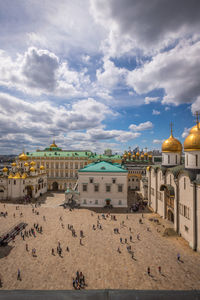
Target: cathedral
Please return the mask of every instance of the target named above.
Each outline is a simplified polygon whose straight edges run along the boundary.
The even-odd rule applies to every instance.
[[[179,140],[174,137],[171,128],[171,134],[169,138],[162,143],[162,164],[155,164],[147,167],[147,171],[146,178],[148,189],[147,195],[149,207],[161,216],[174,224],[174,230],[187,241],[193,250],[200,251],[200,124],[197,118],[197,123],[190,131],[184,142],[184,146],[185,158],[183,163],[182,158],[182,145]]]
[[[38,169],[36,166],[36,162],[32,161],[28,164],[28,156],[23,152],[12,165],[10,173],[7,167],[3,167],[3,173],[0,177],[0,200],[9,200],[13,201],[24,200],[35,199],[47,192],[47,175],[44,166],[41,165]]]

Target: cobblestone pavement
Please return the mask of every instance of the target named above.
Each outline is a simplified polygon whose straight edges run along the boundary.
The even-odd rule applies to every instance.
[[[19,236],[7,246],[0,248],[0,273],[3,284],[2,289],[72,289],[72,280],[77,270],[84,273],[87,285],[86,289],[200,289],[200,254],[192,251],[187,244],[181,237],[173,236],[164,237],[163,232],[170,224],[153,213],[144,213],[143,224],[138,223],[142,213],[134,213],[130,214],[122,213],[116,213],[117,222],[108,217],[105,221],[101,215],[87,209],[83,209],[70,211],[58,206],[64,199],[64,194],[54,194],[40,207],[35,209],[40,215],[33,213],[31,205],[20,205],[17,211],[15,205],[9,204],[0,204],[0,211],[8,212],[7,218],[0,217],[0,234],[19,222],[28,223],[28,230],[36,223],[43,227],[43,234],[36,233],[36,237],[25,237],[25,241]],[[77,233],[78,237],[72,237],[71,231],[66,228],[68,224],[72,224]],[[92,230],[92,224],[97,225],[98,215],[103,229]],[[63,250],[62,258],[55,252],[59,241]],[[156,216],[160,221],[160,226],[148,219]],[[83,245],[80,245],[80,230],[84,231]],[[128,245],[134,252],[134,259],[127,250]],[[20,268],[22,280],[17,280],[17,272]],[[30,251],[35,247],[37,257],[32,256]],[[177,262],[177,253],[180,253],[182,262]],[[120,234],[114,234],[113,229],[118,227]],[[147,267],[150,267],[151,275],[147,275]],[[56,255],[50,254],[53,247]],[[157,270],[161,265],[161,275]],[[134,241],[128,240],[131,234]],[[27,242],[29,250],[28,252],[25,247]],[[120,236],[123,240],[123,244],[120,243]],[[70,252],[65,251],[68,245]],[[140,240],[136,239],[139,232]],[[124,243],[126,237],[128,244]],[[120,225],[124,220],[124,226]],[[117,251],[119,246],[121,253]],[[22,211],[23,216],[19,217]],[[65,228],[61,227],[62,222]],[[45,216],[46,222],[42,217]]]

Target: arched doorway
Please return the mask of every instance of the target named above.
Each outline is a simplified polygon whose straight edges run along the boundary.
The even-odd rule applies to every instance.
[[[169,209],[167,215],[167,219],[173,223],[174,223],[174,216],[173,212]]]
[[[108,206],[111,204],[111,199],[105,199],[107,207]]]
[[[57,182],[53,182],[52,187],[53,191],[58,191],[58,183]]]
[[[26,187],[27,191],[27,197],[28,195],[31,199],[32,197],[32,186],[28,186]]]

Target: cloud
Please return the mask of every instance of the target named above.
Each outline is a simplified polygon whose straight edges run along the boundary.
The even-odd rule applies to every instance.
[[[186,138],[189,134],[189,132],[191,128],[184,128],[184,130],[181,136],[183,137],[181,138]]]
[[[170,110],[170,107],[165,107],[165,111],[166,111]]]
[[[154,56],[150,62],[146,62],[142,67],[129,72],[127,79],[127,84],[131,87],[139,94],[143,94],[158,89],[164,89],[165,95],[162,101],[163,104],[171,104],[178,105],[182,103],[193,103],[200,95],[200,62],[199,58],[200,42],[193,43],[183,41],[168,52],[164,52]]]
[[[159,99],[159,97],[145,97],[145,104],[150,104],[152,102],[157,102]]]
[[[134,48],[138,49],[138,44],[146,52],[154,52],[164,48],[176,42],[178,39],[194,35],[199,37],[200,15],[200,4],[198,0],[187,1],[177,0],[176,2],[165,0],[161,1],[157,0],[147,2],[146,0],[124,0],[123,2],[119,0],[91,0],[92,12],[94,19],[108,30],[110,34],[107,42],[110,46],[108,49],[112,55],[116,55],[129,52]],[[127,43],[127,48],[123,47]]]
[[[194,115],[196,112],[200,112],[200,95],[199,95],[196,100],[191,106],[191,110]]]
[[[152,111],[152,115],[160,115],[160,111],[153,109]]]
[[[116,113],[107,106],[91,98],[83,100],[80,100],[67,107],[62,105],[57,106],[47,101],[36,101],[33,103],[9,95],[4,93],[0,93],[0,127],[1,145],[3,145],[2,141],[6,138],[6,146],[8,150],[13,149],[10,145],[15,145],[14,149],[17,151],[21,151],[21,147],[19,143],[20,138],[20,143],[29,148],[34,144],[38,144],[45,145],[50,136],[55,135],[62,143],[63,136],[70,132],[87,130],[91,128],[98,128],[103,126],[102,122],[108,115],[111,117],[115,117]],[[82,135],[83,141],[86,135]]]
[[[164,142],[166,140],[162,139],[163,140],[158,139],[154,139],[153,142],[153,144],[160,144]]]
[[[153,128],[153,126],[152,122],[148,121],[146,122],[138,124],[140,125],[131,124],[129,127],[130,130],[135,131],[139,131],[148,130]]]

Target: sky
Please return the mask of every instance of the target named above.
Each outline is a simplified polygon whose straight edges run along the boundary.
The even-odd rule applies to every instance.
[[[58,146],[64,149],[85,149],[100,153],[109,148],[115,153],[122,153],[129,148],[133,149],[137,146],[150,150],[161,149],[162,142],[170,136],[170,125],[172,121],[174,136],[183,143],[191,127],[195,125],[194,113],[200,109],[200,0],[76,0],[13,0],[8,1],[0,0],[0,154],[20,154],[22,150],[31,151],[48,147],[54,138]]]

